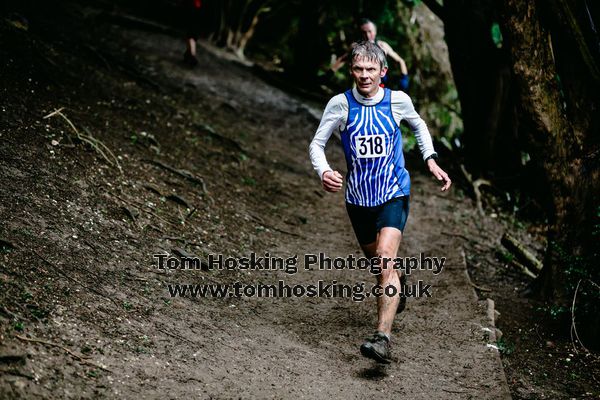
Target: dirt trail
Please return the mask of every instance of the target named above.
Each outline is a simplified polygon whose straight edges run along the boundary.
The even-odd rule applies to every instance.
[[[232,271],[156,271],[152,256],[155,252],[180,247],[199,255],[249,256],[250,252],[286,256],[323,252],[332,257],[360,254],[346,215],[342,195],[323,195],[307,159],[307,147],[317,123],[301,102],[255,78],[249,71],[201,49],[199,69],[189,70],[180,65],[181,41],[167,36],[129,30],[121,44],[143,74],[160,88],[159,94],[145,99],[146,91],[114,93],[115,99],[131,98],[121,107],[106,105],[112,129],[123,134],[103,138],[123,157],[124,176],[109,169],[90,151],[81,158],[69,149],[59,150],[65,165],[50,161],[47,147],[28,136],[3,132],[12,145],[0,147],[3,191],[0,213],[5,223],[0,235],[18,248],[2,253],[4,287],[32,293],[47,314],[27,324],[21,333],[12,329],[10,313],[27,312],[10,299],[4,297],[2,354],[22,354],[22,360],[1,370],[0,395],[27,398],[201,398],[411,398],[502,399],[511,398],[498,353],[489,346],[487,303],[478,300],[467,276],[460,238],[451,234],[476,215],[471,203],[453,194],[442,195],[417,160],[409,166],[413,179],[411,210],[400,255],[447,257],[445,268],[438,276],[426,271],[411,274],[409,284],[420,280],[433,285],[433,297],[409,299],[406,310],[397,317],[393,333],[395,363],[381,367],[360,356],[358,349],[364,337],[372,333],[376,319],[376,303],[373,297],[357,303],[348,298],[212,299],[168,298],[166,283],[261,283],[314,284],[319,280],[371,285],[375,279],[365,271],[307,271],[302,268],[296,273]],[[146,127],[161,145],[160,154],[129,144],[132,127],[124,128],[120,120],[144,114]],[[172,226],[181,209],[143,189],[149,183],[193,202],[199,211],[187,224]],[[142,160],[155,157],[205,178],[208,193]],[[109,372],[66,354],[63,349],[19,340],[15,334],[48,340],[87,356],[91,362],[105,366]],[[200,143],[188,120],[203,121],[219,133]],[[329,154],[332,164],[343,166],[341,149],[331,142]],[[122,207],[137,208],[141,208],[136,224],[123,216]],[[154,216],[144,211],[148,202],[154,202]],[[139,85],[125,80],[121,87],[128,90]],[[14,147],[25,151],[17,157]]]

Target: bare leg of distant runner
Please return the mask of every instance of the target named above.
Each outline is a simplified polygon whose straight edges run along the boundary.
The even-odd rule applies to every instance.
[[[187,41],[187,49],[190,55],[195,56],[196,56],[196,39],[194,38],[188,38]]]

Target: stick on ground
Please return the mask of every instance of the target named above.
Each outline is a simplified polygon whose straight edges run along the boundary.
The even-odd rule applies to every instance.
[[[111,370],[103,366],[88,360],[84,356],[80,355],[65,347],[59,344],[40,339],[32,338],[28,338],[19,335],[15,335],[15,337],[23,341],[38,343],[59,348],[61,349],[82,363],[90,365],[108,372],[112,372]]]

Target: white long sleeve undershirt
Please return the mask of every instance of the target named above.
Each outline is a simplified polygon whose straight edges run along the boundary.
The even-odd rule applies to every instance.
[[[332,169],[327,162],[324,149],[333,132],[337,129],[340,134],[345,129],[348,112],[348,101],[343,93],[333,97],[327,104],[319,126],[309,147],[310,158],[313,166],[321,179],[324,172]],[[399,126],[401,121],[405,120],[416,137],[417,143],[424,160],[435,153],[430,133],[425,123],[416,111],[410,98],[407,94],[401,91],[391,91],[391,108],[395,122]],[[364,97],[354,88],[353,95],[358,102],[365,105],[373,105],[381,101],[384,95],[384,90],[380,88],[375,96],[370,98]]]

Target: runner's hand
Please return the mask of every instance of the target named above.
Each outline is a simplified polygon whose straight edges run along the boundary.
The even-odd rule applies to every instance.
[[[445,171],[441,169],[433,159],[430,159],[426,161],[430,171],[439,181],[443,181],[443,185],[440,191],[447,191],[451,185],[451,181],[448,175]]]
[[[323,173],[322,185],[325,190],[329,192],[336,192],[342,189],[343,178],[342,175],[337,171],[332,171],[330,170]]]

